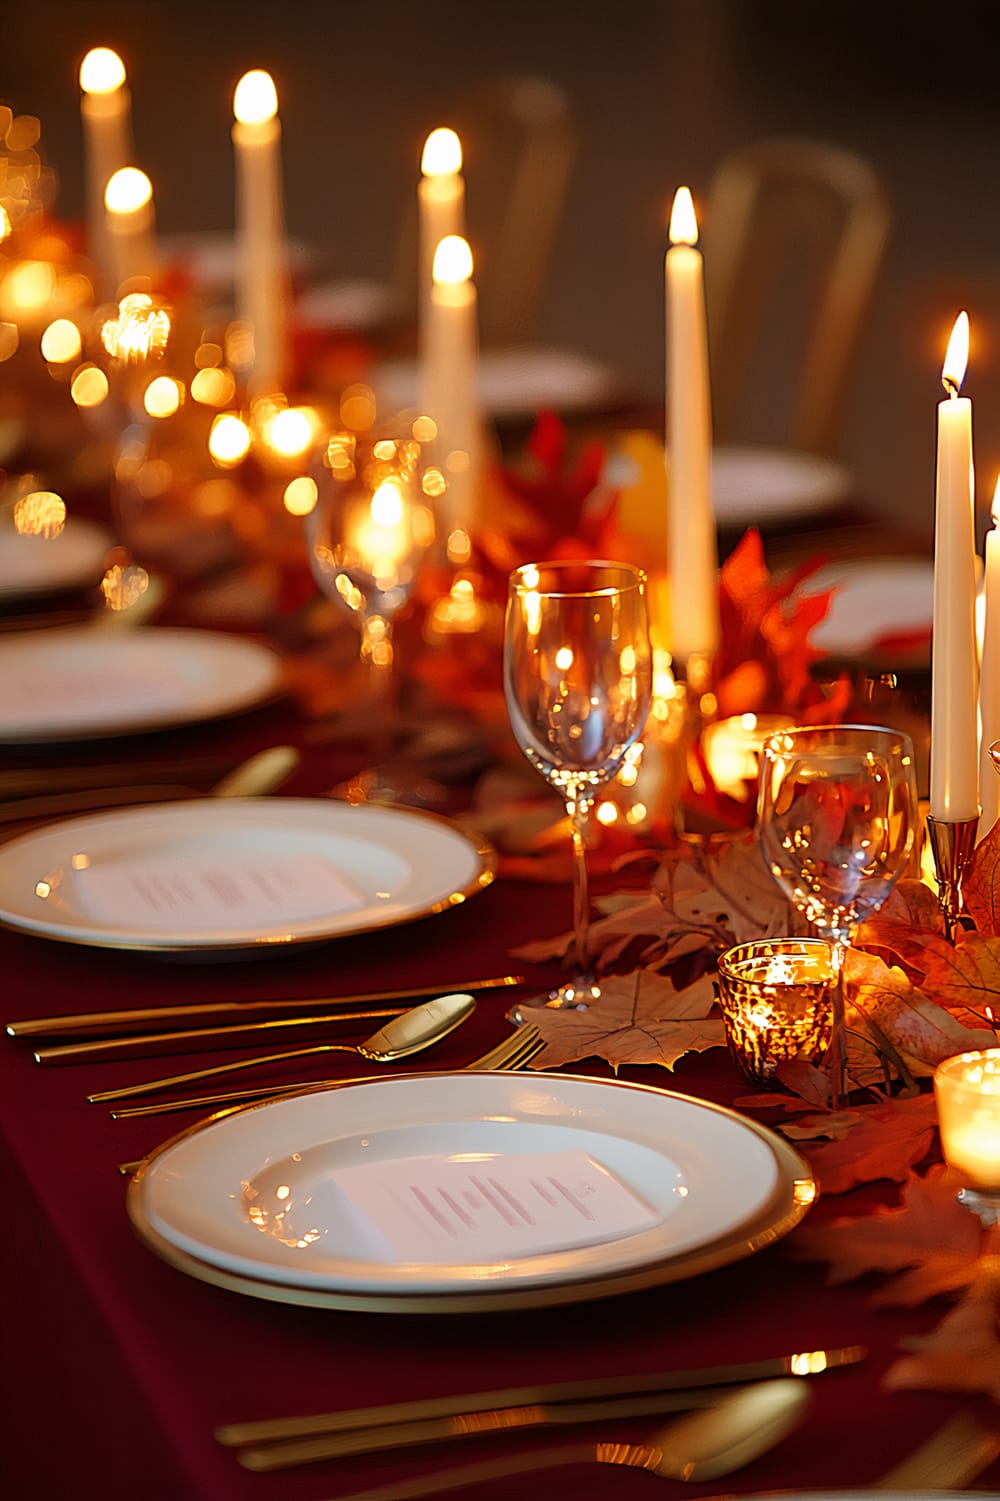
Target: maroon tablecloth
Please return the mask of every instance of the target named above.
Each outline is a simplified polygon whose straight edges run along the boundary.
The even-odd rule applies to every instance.
[[[5,1038],[0,1046],[0,1099],[2,1308],[0,1490],[12,1499],[67,1497],[160,1501],[317,1501],[399,1474],[548,1441],[548,1436],[484,1438],[389,1459],[358,1459],[266,1476],[247,1472],[212,1437],[218,1423],[521,1383],[752,1359],[769,1354],[861,1342],[872,1352],[864,1365],[816,1378],[808,1419],[778,1450],[723,1483],[695,1487],[659,1482],[693,1494],[864,1484],[910,1449],[959,1404],[950,1396],[884,1393],[879,1384],[902,1335],[932,1328],[943,1308],[872,1311],[861,1288],[827,1288],[822,1267],[792,1260],[787,1242],[699,1279],[592,1304],[489,1316],[403,1317],[321,1311],[261,1301],[202,1284],[163,1263],[138,1240],[125,1216],[125,1182],[115,1169],[191,1123],[188,1115],[118,1122],[83,1098],[88,1091],[167,1071],[164,1060],[42,1069],[26,1047]],[[424,921],[246,963],[182,964],[0,932],[0,969],[5,1018],[157,1001],[322,995],[460,980],[509,970],[512,945],[569,926],[568,891],[501,879],[463,906]],[[524,1497],[565,1485],[582,1499],[649,1494],[651,1477],[591,1465],[513,1483]],[[688,1060],[674,1074],[630,1069],[626,1075],[727,1103],[745,1089],[720,1049]],[[503,1035],[509,992],[483,996],[474,1019],[432,1053],[427,1066],[459,1065]],[[255,747],[291,733],[280,707],[198,735],[198,744]],[[333,781],[335,758],[329,748],[313,754],[287,792],[315,794]],[[142,753],[189,744],[193,731],[146,738]],[[515,1492],[510,1480],[478,1487],[478,1501],[499,1501]],[[649,1433],[655,1419],[608,1425],[605,1435]]]

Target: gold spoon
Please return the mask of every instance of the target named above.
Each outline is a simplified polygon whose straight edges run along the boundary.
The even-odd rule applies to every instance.
[[[811,1396],[804,1378],[787,1378],[734,1389],[711,1406],[675,1420],[658,1430],[646,1444],[591,1441],[455,1467],[339,1497],[337,1501],[409,1501],[493,1479],[530,1473],[588,1461],[641,1468],[660,1478],[699,1482],[727,1474],[753,1461],[781,1440],[801,1420]]]
[[[365,1042],[358,1044],[325,1043],[268,1054],[217,1065],[203,1069],[92,1094],[87,1097],[90,1103],[103,1103],[155,1093],[172,1087],[284,1060],[335,1052],[343,1052],[361,1056],[370,1062],[387,1063],[409,1056],[430,1046],[450,1033],[472,1014],[476,1003],[471,994],[454,993],[430,1000],[396,1016]]]

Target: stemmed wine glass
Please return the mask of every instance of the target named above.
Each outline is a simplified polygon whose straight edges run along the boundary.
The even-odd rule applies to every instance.
[[[629,565],[601,561],[528,563],[510,575],[504,638],[504,685],[509,718],[519,746],[531,764],[563,795],[572,827],[576,978],[555,992],[549,1003],[576,1006],[597,998],[601,992],[591,973],[588,946],[589,909],[586,862],[586,835],[589,816],[597,789],[617,773],[628,749],[642,733],[650,703],[652,678],[645,573]]]
[[[427,460],[417,421],[401,420],[360,433],[345,427],[328,434],[313,470],[317,493],[315,504],[305,519],[310,566],[319,588],[353,620],[360,632],[360,655],[368,673],[370,701],[365,707],[369,723],[387,751],[393,740],[397,704],[393,622],[416,584],[419,569],[434,539],[434,516],[426,494]],[[392,799],[396,790],[390,777],[376,767],[349,797],[353,800]]]
[[[828,937],[831,945],[833,1028],[829,1057],[832,1108],[843,1108],[848,1093],[843,978],[846,951],[856,924],[871,915],[885,900],[908,863],[915,841],[918,816],[914,750],[907,734],[879,726],[835,725],[780,731],[765,741],[761,759],[757,833],[770,872],[793,904],[817,931]]]

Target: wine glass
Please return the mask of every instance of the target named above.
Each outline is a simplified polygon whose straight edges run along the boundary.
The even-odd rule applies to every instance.
[[[832,1108],[843,1108],[847,1095],[843,978],[846,951],[855,926],[881,906],[907,865],[915,843],[918,814],[914,750],[907,734],[880,726],[834,725],[780,731],[765,741],[761,759],[758,816],[758,838],[771,874],[796,908],[831,944],[833,1028],[829,1055]]]
[[[360,657],[367,670],[370,700],[365,706],[366,720],[381,741],[381,754],[387,753],[394,739],[397,704],[393,623],[414,589],[420,566],[434,539],[434,516],[426,494],[432,492],[418,418],[358,431],[345,427],[328,434],[313,470],[317,498],[306,518],[306,533],[311,570],[321,590],[351,618],[361,633]],[[378,765],[347,790],[350,800],[393,800],[398,789]]]
[[[554,993],[549,1004],[579,1006],[601,995],[590,968],[588,945],[589,911],[585,845],[589,815],[598,788],[618,773],[627,751],[642,732],[649,709],[652,677],[645,574],[630,565],[601,561],[528,563],[510,575],[504,637],[504,685],[509,718],[519,746],[531,764],[563,795],[572,827],[576,978]]]

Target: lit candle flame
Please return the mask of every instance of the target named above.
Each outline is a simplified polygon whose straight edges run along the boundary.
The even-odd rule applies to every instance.
[[[472,274],[473,266],[472,253],[467,241],[459,235],[447,235],[439,242],[435,251],[433,262],[433,281],[439,285],[456,285],[469,280]]]
[[[109,179],[105,191],[105,206],[109,212],[120,215],[133,214],[150,202],[152,195],[152,185],[148,176],[139,169],[132,167],[124,167],[115,172]]]
[[[671,213],[669,227],[669,238],[673,244],[696,245],[698,238],[698,225],[691,193],[689,188],[682,186],[675,192]]]
[[[1000,526],[1000,475],[998,475],[993,494],[991,506],[991,518],[994,526]]]
[[[421,162],[421,170],[424,176],[440,176],[455,173],[461,170],[463,158],[460,139],[454,130],[446,127],[439,127],[430,133],[424,145]]]
[[[79,78],[80,88],[87,94],[110,94],[123,85],[126,78],[125,67],[119,55],[110,48],[100,47],[89,50],[80,65]]]
[[[967,314],[963,309],[956,318],[948,344],[942,372],[942,383],[950,396],[957,397],[966,372],[969,350],[969,320]]]
[[[234,95],[234,116],[241,124],[250,125],[262,124],[274,117],[277,112],[278,104],[275,86],[270,74],[263,70],[256,69],[248,72],[239,80]]]

